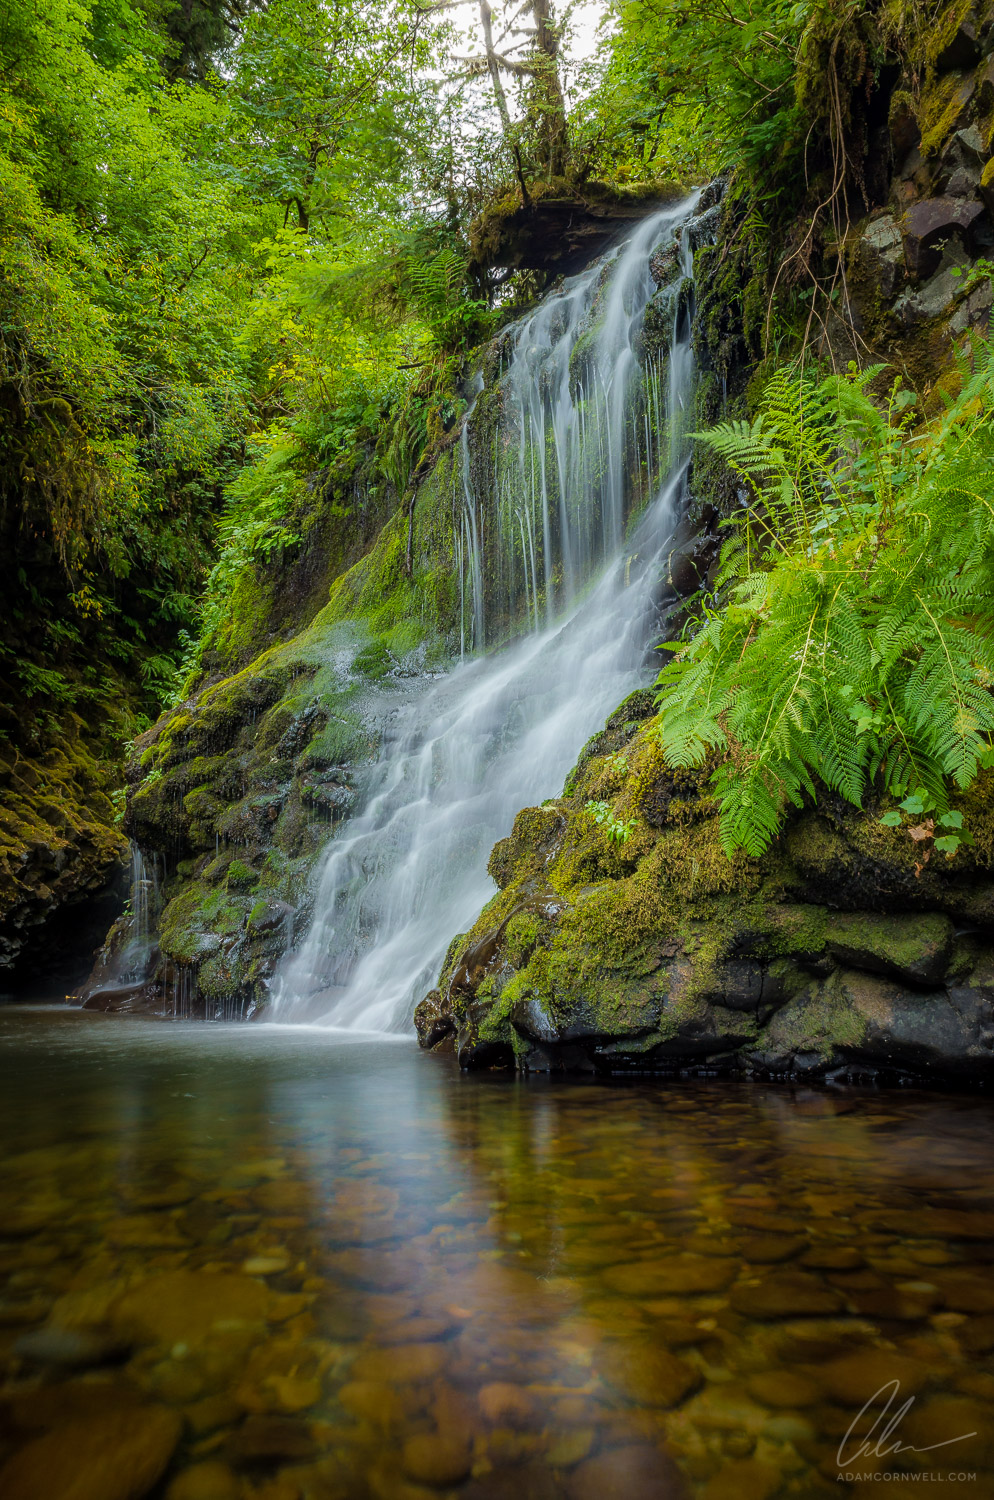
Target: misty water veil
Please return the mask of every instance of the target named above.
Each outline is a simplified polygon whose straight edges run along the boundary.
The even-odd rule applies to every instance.
[[[452,934],[464,931],[494,892],[486,861],[494,841],[508,834],[517,811],[558,793],[579,749],[627,693],[651,679],[646,656],[661,635],[658,599],[665,581],[669,540],[685,494],[687,458],[683,434],[693,381],[689,284],[693,266],[689,229],[699,200],[696,194],[647,218],[622,246],[555,291],[509,332],[500,378],[501,403],[491,497],[476,493],[470,459],[475,412],[472,406],[461,436],[458,541],[463,657],[449,674],[398,692],[367,782],[362,809],[330,844],[316,874],[311,925],[273,978],[271,1019],[358,1030],[407,1033],[415,1004],[436,979]],[[662,246],[672,262],[670,354],[663,368],[637,354],[646,305],[656,290],[649,259]],[[503,615],[522,620],[523,636],[499,650],[484,588],[484,576],[496,580]],[[490,556],[483,556],[481,507],[486,497],[496,509]],[[644,479],[645,499],[630,493],[633,472]]]

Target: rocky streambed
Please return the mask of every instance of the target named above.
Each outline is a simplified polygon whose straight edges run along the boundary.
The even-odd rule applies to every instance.
[[[72,1012],[2,1013],[0,1209],[0,1491],[6,1500],[424,1500],[505,1498],[757,1500],[877,1491],[885,1473],[891,1494],[964,1492],[942,1476],[971,1471],[978,1496],[994,1490],[994,1180],[990,1107],[977,1098],[720,1084],[463,1079],[455,1066],[402,1042],[344,1041],[301,1029],[193,1026]],[[875,1431],[893,1381],[906,1402],[900,1455],[876,1451]]]

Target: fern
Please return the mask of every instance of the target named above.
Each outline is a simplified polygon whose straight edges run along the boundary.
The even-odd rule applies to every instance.
[[[933,422],[914,426],[915,396],[896,383],[882,405],[868,394],[882,367],[817,381],[792,369],[778,370],[768,382],[756,420],[729,422],[699,436],[745,480],[752,497],[724,551],[719,579],[723,603],[677,651],[659,677],[660,733],[667,761],[678,767],[714,762],[724,847],[760,855],[776,836],[788,805],[800,805],[819,781],[858,807],[874,782],[897,791],[921,786],[940,815],[947,811],[952,790],[970,785],[994,737],[994,508],[988,481],[994,459],[994,348],[976,337],[959,363],[960,393]]]

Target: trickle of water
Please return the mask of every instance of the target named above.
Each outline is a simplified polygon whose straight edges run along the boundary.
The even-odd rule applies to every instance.
[[[384,733],[363,811],[329,847],[319,878],[311,927],[300,949],[286,958],[273,985],[273,1017],[283,1021],[315,1020],[348,1030],[408,1030],[414,1005],[433,981],[452,936],[468,927],[494,890],[485,865],[494,841],[508,832],[516,811],[557,793],[580,747],[624,696],[645,680],[644,655],[658,622],[651,596],[664,577],[667,546],[684,492],[687,462],[681,437],[694,374],[686,299],[674,293],[666,396],[662,396],[659,364],[640,365],[635,351],[647,303],[655,290],[648,259],[657,244],[676,237],[678,273],[689,278],[693,260],[685,227],[698,204],[696,195],[647,219],[624,246],[552,295],[518,327],[502,382],[502,412],[496,446],[497,525],[486,528],[471,470],[472,420],[462,436],[463,512],[460,533],[462,596],[471,609],[473,646],[478,652],[487,640],[484,576],[502,579],[506,602],[523,614],[534,632],[509,650],[465,661],[425,692],[423,683],[400,702]],[[634,530],[625,531],[647,496],[652,496]],[[500,556],[485,557],[488,533]]]

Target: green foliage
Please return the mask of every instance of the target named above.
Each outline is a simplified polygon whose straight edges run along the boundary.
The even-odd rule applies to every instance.
[[[585,803],[585,810],[595,823],[602,827],[610,843],[625,844],[636,826],[636,819],[622,820],[617,818],[609,804],[605,801],[593,800]]]
[[[814,0],[732,0],[720,6],[701,0],[621,0],[613,9],[617,22],[606,44],[608,60],[603,83],[594,96],[595,107],[588,129],[598,161],[605,161],[614,174],[640,179],[690,170],[716,171],[731,163],[743,163],[765,180],[782,161],[783,152],[803,137],[812,122],[801,118],[795,96],[798,56],[805,29],[824,9]]]
[[[961,390],[937,421],[914,427],[914,396],[896,383],[882,407],[867,392],[882,368],[820,380],[787,368],[770,379],[755,422],[728,423],[700,436],[747,482],[752,499],[723,555],[723,600],[660,675],[661,740],[672,766],[700,766],[716,760],[713,780],[721,799],[724,847],[761,854],[776,835],[788,804],[800,805],[819,780],[858,807],[873,784],[902,798],[910,791],[943,818],[954,788],[966,788],[989,759],[994,720],[994,508],[987,492],[994,451],[994,349],[979,338],[960,363]]]

